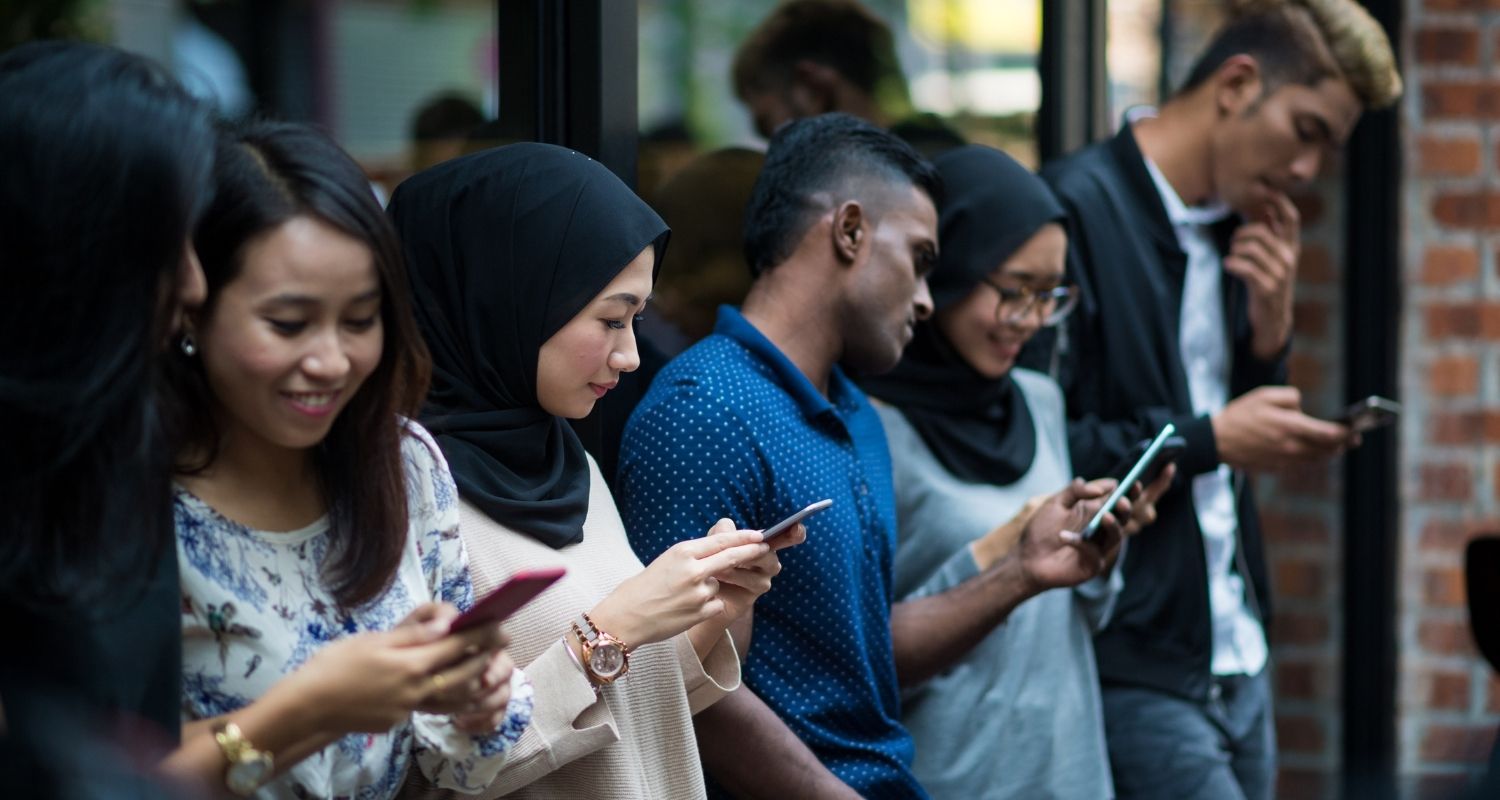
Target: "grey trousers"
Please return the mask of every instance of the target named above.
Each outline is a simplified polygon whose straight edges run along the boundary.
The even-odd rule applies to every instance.
[[[1270,800],[1275,793],[1276,757],[1274,723],[1267,667],[1257,676],[1216,677],[1210,698],[1200,703],[1157,691],[1133,687],[1104,687],[1103,699],[1106,733],[1117,797],[1121,800],[1140,798],[1170,798],[1174,800]]]

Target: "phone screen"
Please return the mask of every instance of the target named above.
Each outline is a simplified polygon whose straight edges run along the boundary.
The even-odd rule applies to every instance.
[[[1167,423],[1144,453],[1118,485],[1081,533],[1084,539],[1092,538],[1097,532],[1105,517],[1138,480],[1176,431],[1174,424]]]

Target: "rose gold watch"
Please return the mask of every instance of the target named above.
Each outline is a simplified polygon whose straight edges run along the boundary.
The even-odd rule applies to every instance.
[[[591,681],[599,685],[608,685],[628,673],[630,646],[598,628],[587,613],[582,613],[572,624],[573,631],[582,644],[584,669]]]

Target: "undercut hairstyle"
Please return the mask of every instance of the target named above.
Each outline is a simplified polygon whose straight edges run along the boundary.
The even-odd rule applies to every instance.
[[[788,259],[825,207],[817,201],[817,195],[826,195],[835,205],[851,199],[861,200],[869,214],[877,218],[881,209],[872,205],[872,198],[884,191],[914,187],[926,194],[936,205],[940,203],[940,179],[934,167],[900,138],[861,119],[842,113],[830,113],[794,121],[782,127],[771,139],[766,158],[746,208],[743,239],[746,262],[755,278]]]
[[[170,445],[158,404],[164,345],[175,313],[178,279],[195,219],[209,200],[214,141],[210,113],[157,64],[111,47],[53,41],[22,45],[0,56],[0,284],[0,412],[7,424],[0,456],[0,602],[41,614],[104,616],[130,606],[172,546]]]
[[[1254,56],[1261,70],[1264,97],[1288,84],[1312,86],[1331,78],[1346,81],[1365,109],[1379,109],[1392,105],[1402,92],[1402,82],[1388,37],[1377,21],[1355,0],[1240,0],[1233,5],[1229,22],[1219,31],[1194,66],[1178,94],[1187,93],[1205,84],[1227,60],[1239,54]]]
[[[908,95],[892,32],[888,24],[856,0],[789,0],[776,8],[743,42],[736,53],[732,71],[735,92],[742,101],[755,93],[781,90],[790,84],[797,63],[805,59],[830,67],[860,90],[878,99],[891,98],[905,101]]]
[[[325,586],[345,610],[352,610],[384,593],[395,575],[408,534],[407,486],[401,445],[404,427],[398,415],[415,419],[425,396],[430,375],[430,357],[414,321],[404,264],[394,231],[360,167],[327,136],[305,124],[254,122],[221,132],[214,172],[216,195],[195,232],[194,243],[207,279],[208,296],[199,318],[210,319],[223,289],[240,274],[248,246],[297,217],[313,218],[364,244],[370,250],[379,283],[383,345],[379,363],[339,415],[326,438],[315,448],[314,458],[329,519],[331,547],[322,567]],[[182,425],[178,470],[190,474],[210,468],[222,442],[215,420],[215,402],[199,359],[176,353],[172,358],[171,380],[173,407]]]

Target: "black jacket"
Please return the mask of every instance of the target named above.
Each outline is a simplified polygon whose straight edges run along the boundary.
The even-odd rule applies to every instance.
[[[1211,682],[1212,632],[1203,541],[1192,502],[1189,478],[1217,468],[1219,461],[1209,418],[1194,415],[1177,339],[1187,261],[1128,124],[1117,136],[1049,165],[1042,173],[1068,211],[1069,277],[1081,286],[1081,303],[1058,336],[1035,339],[1022,362],[1046,370],[1056,348],[1056,373],[1067,397],[1070,448],[1075,472],[1084,477],[1101,477],[1140,440],[1151,437],[1170,420],[1187,440],[1187,450],[1178,461],[1178,483],[1158,505],[1158,522],[1132,539],[1122,566],[1126,585],[1107,628],[1095,640],[1102,682],[1144,686],[1195,699],[1206,698]],[[1269,364],[1252,355],[1245,285],[1226,273],[1223,281],[1231,360],[1230,398],[1261,385],[1285,383],[1285,353]],[[1269,618],[1269,597],[1258,517],[1250,484],[1238,474],[1234,482],[1239,519],[1239,570],[1248,572],[1246,605],[1266,623]],[[1217,229],[1222,252],[1238,221],[1231,221]]]

